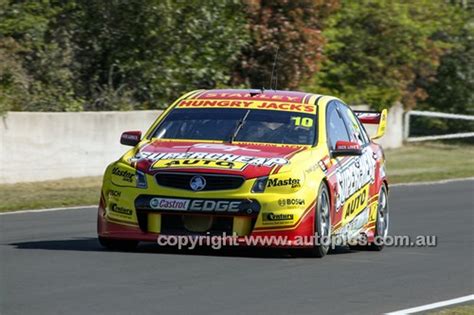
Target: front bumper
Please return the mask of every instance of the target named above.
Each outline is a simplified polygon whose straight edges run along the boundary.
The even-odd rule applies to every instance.
[[[250,193],[254,181],[248,180],[238,189],[222,191],[192,192],[160,186],[151,187],[144,189],[116,184],[110,180],[105,180],[102,190],[102,195],[98,213],[98,235],[107,238],[156,242],[158,238],[180,236],[233,236],[239,246],[292,247],[306,247],[307,243],[301,241],[314,235],[314,213],[316,188],[309,184],[289,192],[291,190],[259,193]],[[209,226],[205,227],[193,224],[194,217],[207,218],[199,221],[209,220]]]
[[[187,232],[179,233],[164,233],[148,231],[144,231],[138,225],[114,222],[107,219],[103,208],[99,207],[98,218],[98,236],[114,239],[133,240],[158,243],[158,237],[162,240],[167,238],[172,239],[180,236],[193,237],[197,237],[202,236],[211,238],[216,236],[224,238],[232,236],[233,242],[228,242],[224,241],[223,245],[238,246],[273,247],[276,248],[304,248],[312,246],[312,237],[314,233],[314,203],[305,211],[305,215],[294,226],[283,228],[278,227],[268,228],[255,228],[245,235],[231,234],[225,233],[212,235],[207,233],[191,233]],[[205,240],[202,244],[206,245]]]

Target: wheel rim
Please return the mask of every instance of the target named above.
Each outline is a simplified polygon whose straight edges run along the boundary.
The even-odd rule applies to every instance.
[[[319,226],[319,231],[320,237],[328,237],[329,235],[330,226],[329,207],[329,200],[328,195],[326,190],[323,190],[320,196],[318,204]]]
[[[388,204],[387,199],[387,195],[385,189],[381,190],[380,198],[378,206],[377,223],[377,233],[379,236],[386,237],[388,233],[389,221]]]

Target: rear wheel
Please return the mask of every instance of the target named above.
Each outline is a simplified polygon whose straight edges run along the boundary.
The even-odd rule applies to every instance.
[[[111,250],[120,251],[130,251],[135,250],[138,244],[138,241],[130,240],[124,240],[112,239],[99,236],[98,239],[100,245],[107,249]]]
[[[315,234],[315,243],[311,251],[311,256],[320,258],[324,256],[328,253],[329,249],[329,241],[331,233],[330,205],[329,191],[325,183],[321,183],[319,190],[315,212],[314,230]]]
[[[384,238],[388,235],[389,221],[388,195],[386,186],[384,184],[380,190],[377,211],[376,225],[375,230],[375,238],[377,238],[377,242],[369,245],[370,249],[377,251],[381,251],[384,246],[383,242]]]

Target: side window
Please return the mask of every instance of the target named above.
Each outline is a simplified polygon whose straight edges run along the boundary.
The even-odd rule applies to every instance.
[[[367,144],[369,141],[368,135],[363,127],[360,122],[350,108],[344,104],[338,102],[338,107],[343,118],[346,124],[352,141],[357,141],[361,145]]]
[[[337,141],[341,140],[346,141],[351,141],[348,133],[343,119],[339,113],[337,109],[336,103],[333,102],[328,105],[326,116],[326,125],[327,130],[328,142],[330,149],[334,149]]]

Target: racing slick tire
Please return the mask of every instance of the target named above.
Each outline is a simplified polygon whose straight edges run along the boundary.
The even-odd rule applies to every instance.
[[[137,248],[138,242],[139,241],[129,240],[121,240],[102,237],[98,236],[98,240],[101,246],[109,250],[118,251],[132,251]]]
[[[388,235],[389,221],[388,193],[386,185],[382,185],[379,195],[378,205],[377,210],[376,224],[375,231],[375,237],[380,239],[384,239]],[[384,246],[383,241],[377,244],[373,243],[368,245],[368,249],[376,251],[381,251]]]
[[[326,184],[322,182],[319,189],[315,211],[314,230],[314,236],[316,236],[314,240],[315,244],[313,246],[310,250],[310,255],[313,257],[322,258],[328,253],[330,246],[329,242],[331,234],[330,202],[329,192]]]

